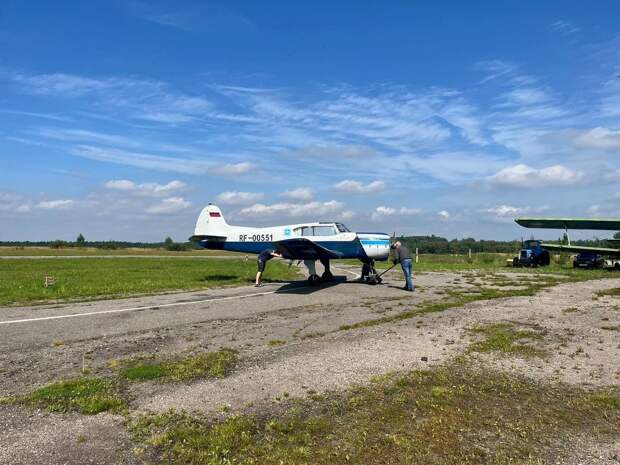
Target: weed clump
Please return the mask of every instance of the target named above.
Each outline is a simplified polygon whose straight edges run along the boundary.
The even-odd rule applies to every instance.
[[[173,381],[181,381],[194,379],[203,377],[216,378],[221,378],[227,375],[237,362],[238,359],[235,351],[228,348],[223,348],[218,351],[195,355],[187,358],[159,362],[157,363],[139,363],[129,366],[121,371],[121,376],[126,379],[135,381],[159,379],[167,379]]]
[[[77,378],[60,381],[41,387],[26,395],[13,398],[11,402],[38,407],[45,408],[51,412],[62,412],[77,411],[84,414],[91,415],[106,411],[121,412],[125,410],[127,406],[125,401],[119,395],[116,383],[111,380],[92,378]]]
[[[512,325],[503,323],[495,324],[477,326],[471,330],[472,333],[484,336],[484,340],[476,342],[469,347],[469,352],[495,352],[527,356],[545,356],[545,352],[529,345],[519,343],[519,341],[526,340],[541,340],[542,334],[534,331],[526,330],[517,330]]]

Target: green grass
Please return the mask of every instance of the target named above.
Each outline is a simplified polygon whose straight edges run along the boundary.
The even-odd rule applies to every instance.
[[[597,292],[596,295],[600,297],[607,296],[612,296],[616,297],[620,296],[620,287],[616,288],[614,288],[603,290]]]
[[[131,424],[134,440],[148,445],[149,452],[165,462],[181,465],[214,464],[261,464],[268,465],[291,464],[420,464],[431,465],[464,464],[492,465],[555,463],[572,454],[571,437],[589,435],[597,440],[610,440],[620,435],[620,399],[617,392],[609,391],[590,392],[563,385],[551,385],[503,374],[475,370],[464,365],[454,365],[432,370],[380,377],[368,386],[307,400],[290,401],[291,409],[260,417],[247,415],[235,416],[218,423],[207,417],[175,412],[142,416]]]
[[[532,346],[520,343],[520,341],[527,340],[538,340],[542,338],[542,334],[534,331],[526,330],[516,330],[512,324],[503,323],[477,326],[471,330],[472,333],[483,336],[483,340],[473,343],[469,348],[469,352],[480,352],[484,353],[491,352],[526,356],[530,357],[535,356],[545,356],[545,352]]]
[[[227,375],[235,365],[238,360],[235,350],[223,348],[215,352],[211,352],[178,359],[147,363],[136,363],[129,366],[121,371],[120,376],[126,379],[136,381],[159,379],[175,381],[182,381],[205,377],[214,378],[221,378]]]
[[[44,386],[26,395],[13,398],[9,402],[22,404],[41,408],[45,408],[51,412],[62,412],[77,411],[84,414],[96,414],[104,411],[123,412],[127,406],[126,402],[119,394],[117,385],[112,379],[86,378],[81,378],[65,380]]]
[[[193,260],[181,258],[84,258],[82,259],[61,259],[39,260],[22,259],[0,260],[0,305],[4,305],[61,299],[84,300],[94,298],[111,298],[178,290],[190,290],[221,286],[248,284],[254,281],[256,270],[256,260],[227,259],[223,260],[206,258]],[[295,267],[290,268],[283,262],[275,260],[268,264],[265,275],[265,280],[285,280],[296,279],[298,271]],[[44,278],[47,274],[56,278],[56,285],[44,288]]]
[[[137,247],[112,249],[106,249],[91,247],[74,247],[62,248],[40,247],[33,246],[31,247],[0,247],[0,256],[97,256],[101,255],[108,256],[118,256],[116,255],[128,256],[137,255],[187,257],[217,256],[230,255],[230,256],[241,255],[236,253],[220,250],[192,249],[185,251],[169,251],[163,248],[141,248]]]

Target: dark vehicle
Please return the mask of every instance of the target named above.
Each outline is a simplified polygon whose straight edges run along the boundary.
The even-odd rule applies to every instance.
[[[593,252],[581,252],[574,257],[573,264],[573,268],[603,268],[605,264],[604,258],[598,254]]]
[[[523,243],[523,248],[519,251],[519,255],[513,259],[513,266],[517,267],[520,266],[529,267],[548,266],[550,263],[550,255],[548,251],[541,247],[541,241],[537,240],[528,240]]]

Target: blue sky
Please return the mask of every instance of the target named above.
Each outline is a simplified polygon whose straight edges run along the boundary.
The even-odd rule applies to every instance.
[[[4,1],[0,7],[0,224],[0,240],[74,238],[80,231],[89,239],[157,241],[168,235],[180,240],[191,235],[199,210],[208,202],[218,203],[230,223],[253,225],[337,219],[357,229],[463,237],[512,239],[531,234],[511,222],[518,215],[618,216],[620,166],[620,5],[611,1],[599,1],[596,8],[578,1],[409,2],[135,2],[121,1]],[[557,237],[553,230],[539,236]]]

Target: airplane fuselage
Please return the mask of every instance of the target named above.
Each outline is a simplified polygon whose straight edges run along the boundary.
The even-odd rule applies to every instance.
[[[389,254],[390,236],[384,233],[357,233],[349,231],[343,224],[335,222],[314,222],[268,227],[248,227],[228,225],[224,220],[218,207],[211,205],[203,210],[197,222],[194,238],[200,246],[205,248],[258,254],[265,249],[279,249],[286,259],[321,259],[320,254],[312,244],[330,253],[332,258],[371,260],[386,260]]]

